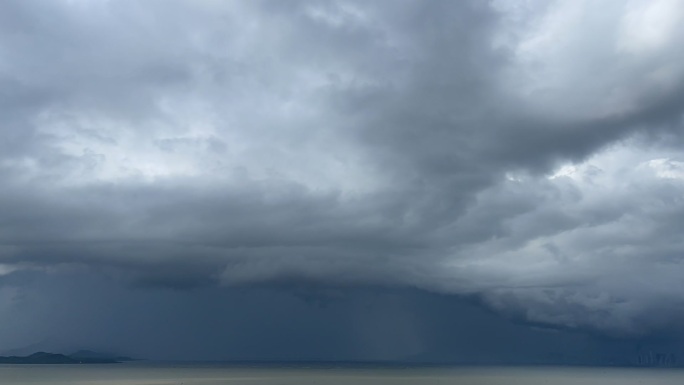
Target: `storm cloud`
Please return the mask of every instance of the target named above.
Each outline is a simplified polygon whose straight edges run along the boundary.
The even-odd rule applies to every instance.
[[[0,290],[5,320],[20,319],[22,310],[41,308],[22,292],[67,281],[74,270],[86,286],[98,285],[89,276],[107,276],[132,298],[170,290],[165,296],[208,296],[267,288],[282,297],[291,287],[396,289],[422,296],[469,298],[506,318],[544,327],[620,336],[679,332],[684,315],[684,240],[684,52],[684,6],[676,1],[428,1],[251,1],[22,1],[0,2]],[[247,294],[243,302],[261,301],[259,294]],[[445,307],[448,299],[426,300]],[[297,301],[292,310],[308,314]],[[324,312],[304,319],[332,317]],[[176,299],[187,308],[193,301]]]

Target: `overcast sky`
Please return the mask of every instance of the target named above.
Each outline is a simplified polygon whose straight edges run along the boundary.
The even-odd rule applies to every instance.
[[[0,328],[0,350],[27,347],[100,347],[160,358],[234,359],[269,358],[345,359],[464,358],[463,344],[482,346],[481,354],[506,360],[519,354],[499,347],[491,335],[514,341],[548,341],[542,351],[580,340],[577,350],[606,339],[612,344],[681,335],[684,318],[684,34],[684,4],[679,0],[591,1],[351,1],[9,0],[0,2]]]

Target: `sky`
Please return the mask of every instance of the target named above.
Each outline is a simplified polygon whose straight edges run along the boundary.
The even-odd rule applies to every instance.
[[[684,70],[684,4],[677,0],[310,1],[124,0],[9,0],[0,2],[0,326],[0,352],[94,348],[159,359],[457,360],[470,362],[621,357],[647,346],[684,352]]]

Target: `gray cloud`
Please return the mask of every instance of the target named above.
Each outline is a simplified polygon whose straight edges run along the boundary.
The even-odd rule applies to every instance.
[[[281,2],[58,2],[8,1],[0,5],[0,113],[3,119],[0,147],[0,273],[7,277],[26,271],[56,272],[74,265],[123,277],[137,287],[210,288],[299,283],[322,285],[411,287],[442,294],[475,296],[502,314],[536,324],[639,336],[678,329],[681,269],[684,156],[681,151],[684,62],[680,57],[682,11],[670,2],[553,3],[455,2]],[[14,283],[0,288],[12,293]]]

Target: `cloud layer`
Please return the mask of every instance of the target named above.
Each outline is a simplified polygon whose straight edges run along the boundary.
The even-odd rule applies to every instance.
[[[684,111],[683,7],[676,1],[437,2],[395,1],[278,2],[152,1],[63,1],[6,1],[0,4],[0,131],[0,292],[11,293],[17,286],[11,278],[27,270],[52,272],[75,266],[122,276],[134,285],[181,288],[303,283],[411,287],[438,293],[475,296],[502,313],[534,323],[628,335],[678,329],[683,301],[684,154],[681,149]]]

